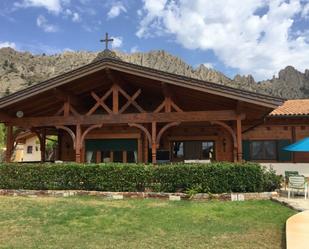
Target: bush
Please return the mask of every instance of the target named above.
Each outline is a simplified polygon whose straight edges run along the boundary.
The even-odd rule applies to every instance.
[[[2,164],[0,167],[0,188],[5,189],[66,190],[70,189],[81,190],[114,191],[145,191],[145,189],[149,189],[153,191],[170,192],[186,192],[191,190],[208,193],[245,192],[252,192],[271,191],[279,187],[280,181],[273,171],[267,171],[257,164],[251,163],[238,164],[225,162],[204,165],[198,164],[184,164],[158,165],[158,166],[138,164],[116,164],[112,163],[104,164],[77,164],[73,163],[67,164]]]
[[[153,182],[160,186],[160,191],[165,192],[169,192],[184,191],[193,188],[198,185],[201,189],[201,192],[208,193],[242,192],[258,192],[263,191],[263,171],[259,165],[250,163],[243,164],[239,164],[224,162],[220,163],[213,163],[208,165],[194,164],[189,165],[187,164],[179,164],[168,166],[161,166],[153,168]]]
[[[264,191],[272,191],[276,189],[280,189],[281,185],[281,184],[283,180],[282,176],[276,175],[276,172],[272,168],[268,170],[265,167],[263,170],[263,181],[264,185],[263,187]]]

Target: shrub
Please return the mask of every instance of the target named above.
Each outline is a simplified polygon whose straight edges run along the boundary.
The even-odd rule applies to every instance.
[[[77,164],[73,163],[59,164],[4,164],[0,165],[0,188],[4,189],[65,190],[71,189],[82,190],[115,191],[145,191],[145,189],[149,189],[153,191],[170,192],[191,192],[193,191],[209,193],[244,192],[252,192],[271,191],[279,187],[280,180],[273,171],[267,171],[257,164],[251,163],[238,164],[226,162],[221,162],[204,165],[200,164],[182,164],[160,165],[156,166],[139,164],[117,164],[113,163],[101,164]]]
[[[272,168],[268,170],[265,167],[263,170],[263,182],[264,186],[263,187],[264,191],[272,191],[276,189],[280,189],[281,185],[281,184],[283,180],[282,176],[276,175],[276,172]]]
[[[155,167],[153,170],[153,183],[160,185],[160,191],[167,192],[171,192],[184,191],[193,188],[198,185],[201,187],[201,192],[210,193],[239,192],[258,192],[263,191],[263,171],[259,165],[251,163],[239,164],[224,162],[219,162],[206,165],[198,164],[179,164]]]

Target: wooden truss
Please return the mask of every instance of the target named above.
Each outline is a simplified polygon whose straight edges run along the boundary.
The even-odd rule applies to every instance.
[[[145,135],[147,142],[151,146],[153,163],[156,163],[156,152],[160,145],[161,138],[166,131],[172,127],[178,126],[183,122],[196,122],[207,121],[215,125],[218,125],[226,129],[232,137],[234,146],[234,160],[241,160],[242,153],[241,142],[241,122],[245,117],[245,115],[236,110],[192,111],[185,111],[178,106],[174,101],[172,95],[166,86],[162,84],[164,99],[152,112],[146,112],[136,101],[141,94],[141,89],[139,89],[131,96],[122,88],[117,84],[113,84],[109,90],[100,97],[94,90],[90,93],[95,103],[89,110],[85,110],[84,114],[79,113],[73,106],[80,106],[80,101],[69,93],[56,90],[57,97],[63,100],[63,105],[53,116],[13,118],[6,116],[2,117],[7,124],[7,134],[8,138],[7,143],[7,153],[6,160],[10,161],[14,143],[12,126],[16,126],[31,129],[39,138],[42,150],[42,160],[45,160],[45,144],[46,134],[42,128],[52,126],[65,131],[69,134],[72,139],[76,155],[76,162],[82,162],[82,151],[85,139],[87,134],[94,129],[100,128],[106,124],[125,124],[140,129]],[[228,125],[225,121],[236,121],[235,130]],[[125,113],[131,105],[138,111],[134,113]],[[120,106],[119,99],[120,95],[127,100]],[[98,108],[102,108],[107,114],[97,114]],[[106,102],[111,96],[112,104]]]
[[[89,116],[95,113],[96,110],[101,106],[107,113],[112,114],[120,114],[124,112],[131,105],[135,107],[138,111],[142,113],[146,111],[136,102],[137,97],[141,94],[141,89],[138,90],[131,96],[117,84],[114,84],[101,98],[94,92],[92,90],[91,95],[96,101],[95,105],[88,111],[86,115]],[[127,101],[119,110],[119,94],[120,94],[127,99]],[[105,102],[112,94],[112,108],[109,107]]]

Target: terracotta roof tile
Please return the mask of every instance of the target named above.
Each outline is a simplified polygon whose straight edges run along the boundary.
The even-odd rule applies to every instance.
[[[309,99],[297,99],[295,100],[288,100],[283,103],[284,104],[280,106],[274,110],[268,115],[273,116],[304,116],[309,115]]]

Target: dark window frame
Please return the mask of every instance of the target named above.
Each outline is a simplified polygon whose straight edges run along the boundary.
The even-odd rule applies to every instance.
[[[186,142],[196,142],[200,143],[201,147],[200,148],[200,159],[198,160],[216,160],[216,141],[214,140],[174,140],[172,141],[171,142],[171,160],[174,161],[178,161],[185,160],[186,156],[186,152],[185,145]],[[203,143],[213,143],[213,151],[212,158],[204,158],[203,154]],[[175,157],[174,150],[174,143],[182,143],[183,151],[183,155],[180,157]]]
[[[28,145],[27,148],[27,154],[33,154],[33,146],[32,145]]]
[[[250,140],[250,160],[259,161],[270,161],[268,160],[278,161],[278,141],[280,140],[276,140],[267,139],[263,140]],[[253,143],[255,142],[259,142],[263,143],[268,142],[273,142],[275,146],[274,147],[274,152],[275,156],[272,158],[267,158],[265,152],[265,150],[263,151],[264,153],[262,157],[261,156],[258,158],[254,158],[253,153]]]

